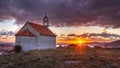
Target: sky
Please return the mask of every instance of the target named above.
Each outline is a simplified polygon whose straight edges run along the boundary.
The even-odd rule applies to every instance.
[[[53,32],[59,36],[65,34],[66,36],[70,34],[76,34],[76,36],[82,36],[86,34],[87,34],[87,37],[91,36],[99,39],[102,37],[103,38],[108,38],[111,40],[115,40],[120,39],[120,7],[119,9],[120,4],[120,0],[33,0],[0,0],[0,42],[4,42],[2,41],[9,42],[14,42],[14,40],[11,41],[7,38],[8,36],[13,39],[14,38],[14,34],[26,23],[26,21],[36,22],[36,23],[40,24],[44,23],[42,21],[46,11],[50,21],[50,27],[49,27]],[[99,36],[100,38],[98,38]],[[102,38],[101,40],[103,40]]]

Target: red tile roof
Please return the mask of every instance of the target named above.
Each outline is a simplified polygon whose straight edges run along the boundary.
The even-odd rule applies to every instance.
[[[38,34],[51,36],[56,36],[48,27],[41,25],[29,22],[30,25],[38,32],[40,33]]]
[[[26,22],[29,24],[40,34],[42,35],[55,36],[57,36],[51,31],[50,31],[48,27],[41,25],[30,22]],[[28,30],[23,32],[19,32],[14,36],[27,36],[25,35],[29,36],[27,35],[31,36],[33,36],[35,35]],[[26,35],[25,33],[26,31]],[[29,35],[29,33],[30,33],[30,34]]]
[[[21,32],[19,32],[14,36],[30,36],[34,37],[35,35],[27,29]]]

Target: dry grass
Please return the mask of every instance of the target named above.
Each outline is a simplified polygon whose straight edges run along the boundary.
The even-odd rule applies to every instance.
[[[120,52],[119,54],[120,50],[118,49],[76,49],[78,50],[71,49],[57,48],[59,49],[51,50],[36,50],[27,52],[23,52],[18,54],[10,54],[8,55],[0,56],[0,68],[120,68]],[[67,61],[77,61],[77,63],[68,63],[70,64],[64,63]]]

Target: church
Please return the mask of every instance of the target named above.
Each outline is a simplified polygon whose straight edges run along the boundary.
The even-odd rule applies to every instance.
[[[23,51],[25,51],[37,49],[41,50],[44,49],[52,49],[56,48],[56,36],[49,28],[49,20],[46,14],[45,17],[43,19],[43,25],[41,25],[31,22],[26,22],[24,26],[15,34],[16,38],[16,42],[15,43],[16,45],[20,45],[21,46]]]

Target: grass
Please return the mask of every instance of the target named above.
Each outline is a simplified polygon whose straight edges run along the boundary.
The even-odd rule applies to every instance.
[[[40,50],[35,50],[26,52],[22,52],[17,54],[12,54],[4,55],[0,56],[0,68],[120,68],[120,49],[88,49],[90,48],[86,49],[70,49],[60,48],[56,48],[58,49]],[[77,63],[72,63],[68,64],[64,63],[66,61],[80,61]]]

